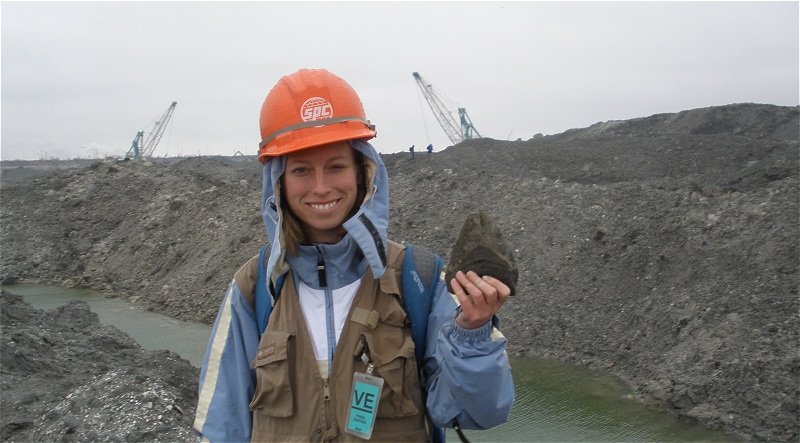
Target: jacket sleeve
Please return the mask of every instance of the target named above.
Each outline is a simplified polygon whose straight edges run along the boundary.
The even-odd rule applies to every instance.
[[[435,427],[452,427],[454,420],[463,429],[487,429],[507,421],[515,396],[513,380],[505,348],[506,339],[494,326],[493,320],[476,329],[468,330],[457,326],[454,320],[457,313],[457,303],[454,296],[449,293],[443,280],[439,280],[437,286],[429,319],[423,376],[423,383],[427,391],[427,408]]]
[[[255,374],[250,364],[257,351],[259,337],[253,309],[244,297],[235,282],[232,282],[225,296],[211,331],[208,345],[201,368],[199,384],[199,396],[194,427],[200,434],[201,441],[224,442],[249,442],[251,433],[251,415],[249,404],[254,392]]]

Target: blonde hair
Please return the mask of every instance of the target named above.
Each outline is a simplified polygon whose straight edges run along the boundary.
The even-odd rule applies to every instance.
[[[298,244],[308,243],[306,235],[302,228],[302,223],[286,204],[284,203],[285,199],[279,198],[280,207],[284,215],[282,229],[284,235],[286,250],[291,255],[298,255]],[[283,188],[281,185],[281,191]]]

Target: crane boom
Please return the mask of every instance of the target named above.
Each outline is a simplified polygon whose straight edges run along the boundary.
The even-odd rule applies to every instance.
[[[160,119],[156,122],[153,130],[145,141],[142,153],[142,157],[149,157],[151,156],[162,137],[166,127],[172,115],[177,104],[177,102],[173,101]]]
[[[128,158],[132,157],[137,160],[150,157],[159,143],[177,104],[174,100],[168,108],[155,124],[153,129],[143,141],[143,131],[138,131],[126,156]]]
[[[418,72],[413,72],[413,76],[417,83],[438,122],[452,143],[456,144],[466,140],[481,136],[473,124],[467,113],[465,108],[459,107],[458,110],[460,125],[454,118],[452,113],[443,102],[430,83],[427,83]]]
[[[462,141],[460,135],[459,127],[445,105],[434,91],[431,84],[426,83],[418,72],[414,72],[413,76],[440,125],[452,143],[456,144]]]

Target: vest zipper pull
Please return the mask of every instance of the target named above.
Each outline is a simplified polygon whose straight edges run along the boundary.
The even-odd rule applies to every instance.
[[[321,249],[317,246],[318,255],[317,266],[316,268],[318,273],[318,278],[320,287],[323,288],[327,286],[327,282],[325,270],[325,265]]]

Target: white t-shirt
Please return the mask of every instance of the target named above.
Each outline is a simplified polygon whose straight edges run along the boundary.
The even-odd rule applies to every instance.
[[[328,368],[328,346],[327,325],[325,303],[325,290],[312,289],[301,281],[298,288],[298,296],[300,304],[312,342],[317,362],[323,378],[327,378]],[[360,285],[360,279],[354,282],[341,288],[333,290],[333,303],[335,338],[333,342],[337,344],[355,296]]]

